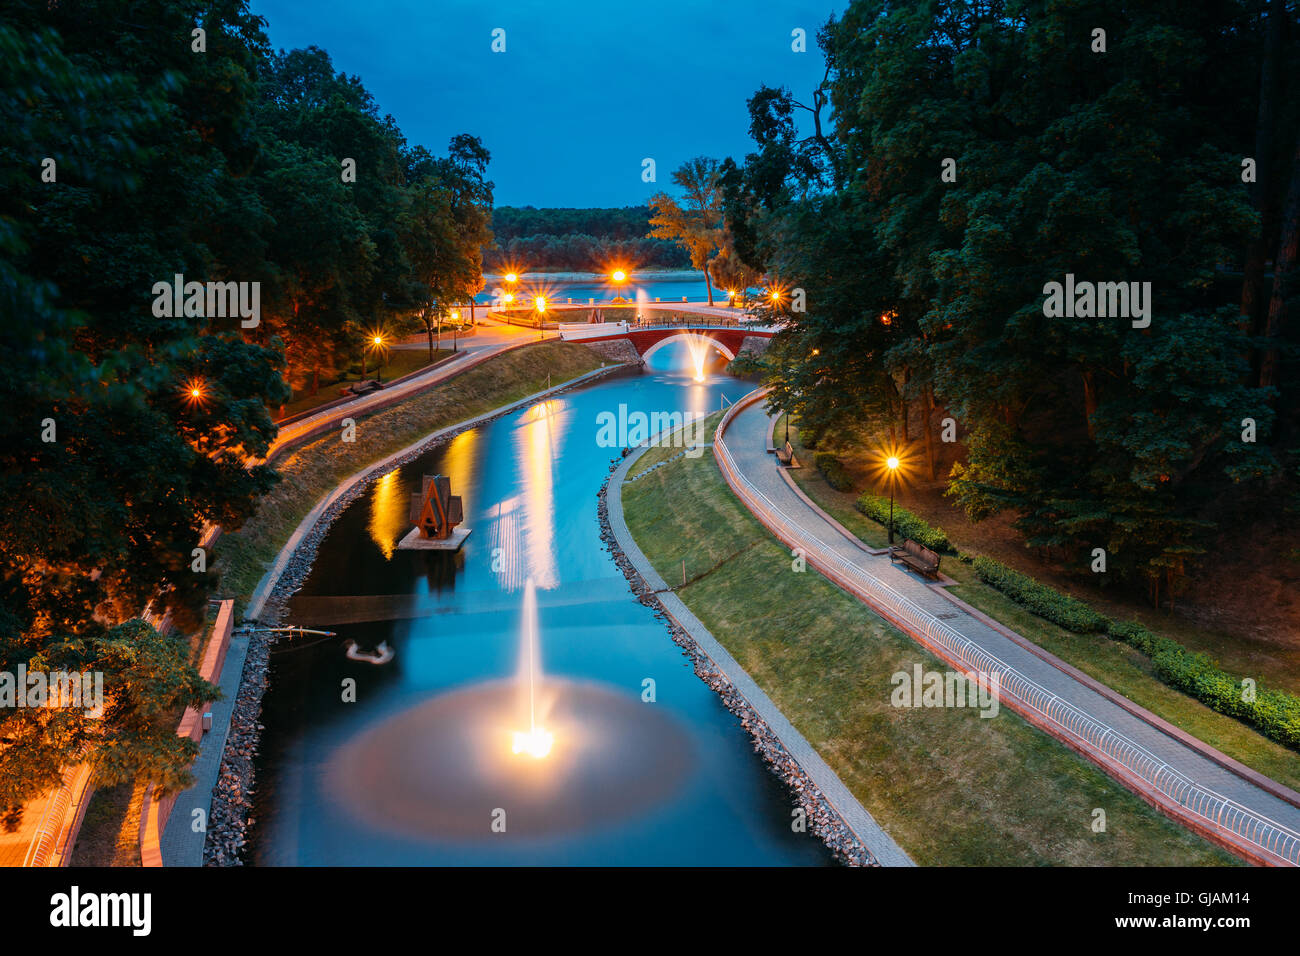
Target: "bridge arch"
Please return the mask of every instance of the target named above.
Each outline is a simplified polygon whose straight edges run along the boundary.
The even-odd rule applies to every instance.
[[[684,331],[662,337],[652,344],[641,353],[641,359],[648,361],[653,354],[666,345],[677,341],[688,342],[693,339],[703,339],[713,348],[720,353],[729,361],[735,359],[735,353],[724,342],[702,331]]]

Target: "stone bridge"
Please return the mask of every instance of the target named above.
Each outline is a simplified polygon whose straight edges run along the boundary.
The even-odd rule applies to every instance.
[[[562,338],[589,346],[610,358],[620,361],[646,360],[661,348],[672,343],[704,339],[715,350],[731,361],[742,351],[763,352],[777,329],[766,325],[733,323],[717,325],[704,321],[687,323],[640,325],[624,322],[569,325],[560,325],[559,330]]]

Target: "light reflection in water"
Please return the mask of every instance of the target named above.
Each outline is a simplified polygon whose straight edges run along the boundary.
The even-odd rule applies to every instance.
[[[555,494],[553,478],[556,457],[562,444],[566,426],[565,403],[552,399],[538,404],[521,418],[514,435],[515,454],[523,484],[520,494],[502,504],[502,546],[506,549],[503,558],[512,570],[507,580],[510,591],[522,587],[525,579],[530,576],[538,588],[549,589],[560,584],[555,549]]]
[[[414,526],[409,519],[410,496],[419,491],[419,485],[412,486],[402,480],[400,468],[395,468],[374,482],[370,495],[370,509],[368,531],[372,540],[380,549],[386,560],[392,560],[397,544]],[[470,429],[457,435],[446,445],[441,472],[451,478],[452,493],[464,496],[474,485],[475,444],[478,440],[478,430]],[[468,501],[464,512],[470,513]]]
[[[409,492],[400,479],[399,469],[394,469],[375,482],[370,497],[370,513],[368,530],[371,537],[381,550],[386,560],[391,560],[397,543],[407,532],[411,526],[409,519]]]

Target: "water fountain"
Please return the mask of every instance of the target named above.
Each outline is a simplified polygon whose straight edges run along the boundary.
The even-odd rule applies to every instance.
[[[325,785],[335,804],[376,830],[438,842],[490,840],[496,832],[489,825],[495,812],[506,811],[508,833],[526,837],[547,837],[634,817],[670,800],[688,778],[695,761],[689,737],[664,708],[642,702],[635,692],[598,683],[542,675],[537,590],[530,576],[524,585],[518,640],[518,666],[514,678],[476,682],[429,698],[367,727],[337,750],[328,763]]]
[[[537,686],[540,682],[540,670],[538,658],[538,629],[535,586],[531,577],[526,580],[521,633],[520,675],[519,679],[522,696],[526,699],[529,730],[513,732],[513,753],[525,753],[537,759],[543,758],[550,752],[554,739],[552,734],[538,725],[536,703]]]
[[[696,333],[691,333],[686,336],[686,340],[695,382],[703,382],[705,378],[705,366],[711,346],[707,337]]]

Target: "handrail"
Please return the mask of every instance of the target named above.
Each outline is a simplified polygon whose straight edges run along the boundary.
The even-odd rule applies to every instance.
[[[1064,735],[1113,762],[1192,814],[1243,839],[1283,863],[1300,866],[1300,833],[1197,783],[1123,734],[1038,684],[964,636],[879,579],[843,558],[814,534],[798,526],[739,470],[725,442],[725,430],[739,411],[765,396],[767,389],[756,389],[732,405],[718,424],[713,445],[715,456],[729,483],[759,507],[764,525],[803,547],[808,562],[833,568],[858,587],[859,593],[873,606],[885,609],[896,620],[943,648],[952,658],[972,671],[1000,674],[1002,692],[1045,721],[1059,728]]]

